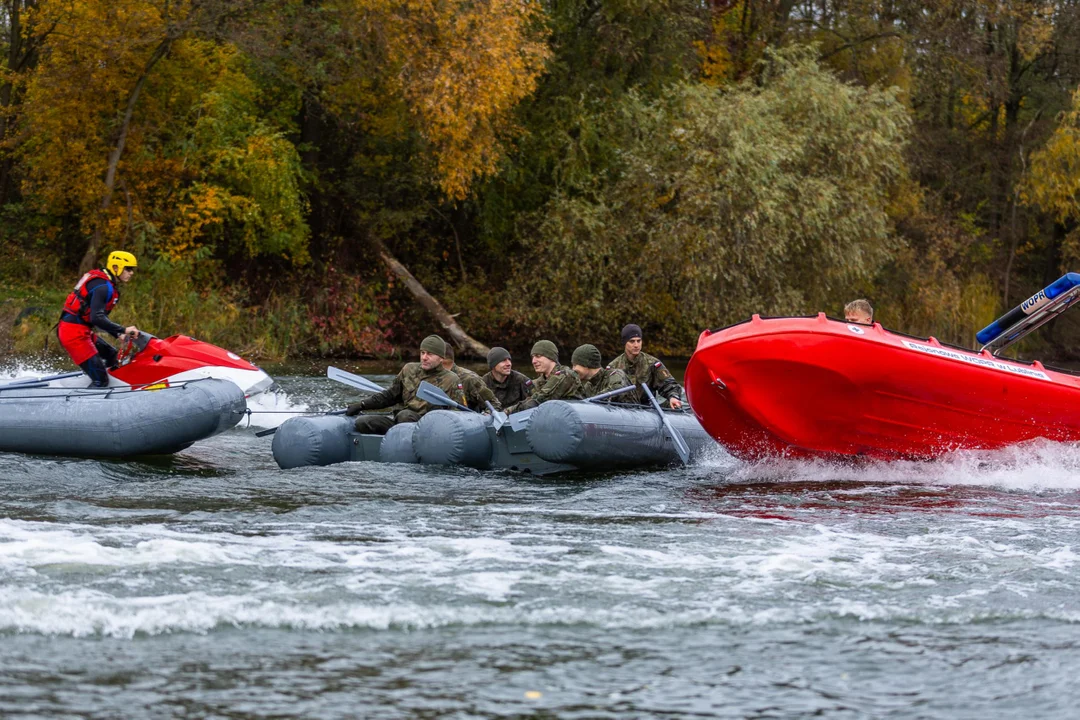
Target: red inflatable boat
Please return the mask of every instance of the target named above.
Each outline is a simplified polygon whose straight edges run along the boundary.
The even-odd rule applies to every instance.
[[[979,352],[944,345],[933,338],[923,339],[890,332],[878,325],[858,325],[827,318],[824,314],[809,318],[753,319],[718,331],[704,331],[687,368],[685,382],[687,396],[703,427],[735,456],[748,459],[776,456],[815,457],[862,456],[881,459],[930,458],[955,449],[999,447],[1038,438],[1062,441],[1080,440],[1080,378],[1041,365],[999,358],[994,354],[1061,312],[1080,297],[1080,275],[1070,273],[1071,283],[1054,298],[1038,300],[1051,286],[989,326],[978,338],[987,345]]]

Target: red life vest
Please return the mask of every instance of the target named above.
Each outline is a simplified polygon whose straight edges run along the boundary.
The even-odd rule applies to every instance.
[[[105,313],[111,312],[120,298],[114,281],[105,271],[98,269],[93,269],[82,276],[64,303],[63,312],[76,316],[86,325],[92,325],[90,314],[91,308],[90,297],[85,286],[93,279],[98,279],[108,281],[112,290],[112,294],[105,307]]]

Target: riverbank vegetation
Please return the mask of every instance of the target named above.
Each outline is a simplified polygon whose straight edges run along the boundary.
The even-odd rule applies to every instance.
[[[887,327],[971,345],[976,330],[1080,261],[1080,4],[989,0],[796,2],[792,0],[645,0],[547,0],[529,4],[506,0],[0,0],[0,351],[37,352],[78,274],[114,247],[136,252],[141,268],[114,314],[160,335],[183,331],[265,360],[305,354],[389,356],[449,322],[459,346],[502,344],[521,355],[541,335],[567,349],[586,341],[614,353],[622,324],[638,322],[652,352],[687,356],[701,330],[761,314],[840,313],[845,300],[868,296]],[[1080,324],[1067,318],[1036,341],[1046,358],[1080,357]]]

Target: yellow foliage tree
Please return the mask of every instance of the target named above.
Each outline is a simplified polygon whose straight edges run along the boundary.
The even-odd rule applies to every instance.
[[[391,121],[391,126],[371,129],[397,133],[403,129],[386,109],[387,100],[403,101],[428,149],[433,168],[433,180],[449,198],[463,199],[476,179],[493,172],[513,130],[512,109],[533,92],[550,52],[545,43],[541,4],[509,0],[338,0],[337,9],[359,57],[377,53],[382,84],[372,81],[370,64],[354,61],[327,90],[332,104],[347,112],[358,107],[377,105],[376,115]]]
[[[253,7],[247,0],[221,0],[215,3],[170,0],[118,3],[107,0],[43,0],[32,17],[33,26],[50,29],[39,66],[28,81],[23,115],[27,140],[20,150],[28,171],[24,190],[45,212],[77,215],[90,239],[82,263],[83,270],[95,262],[104,238],[129,240],[135,224],[151,227],[163,253],[176,259],[199,248],[201,237],[230,221],[240,226],[250,254],[267,251],[305,257],[307,237],[296,150],[279,131],[257,117],[252,105],[257,91],[246,75],[235,47],[214,37],[224,21]],[[124,202],[112,202],[119,189]]]
[[[1021,200],[1027,204],[1037,206],[1050,215],[1059,224],[1072,227],[1062,248],[1062,260],[1068,270],[1080,260],[1080,86],[1073,94],[1070,108],[1060,115],[1058,126],[1044,146],[1032,154],[1030,171],[1021,188]]]

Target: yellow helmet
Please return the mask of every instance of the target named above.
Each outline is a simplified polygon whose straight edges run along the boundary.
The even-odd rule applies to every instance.
[[[128,252],[122,251],[113,251],[108,257],[106,265],[106,269],[118,277],[126,268],[133,268],[137,267],[137,261],[134,255]]]

